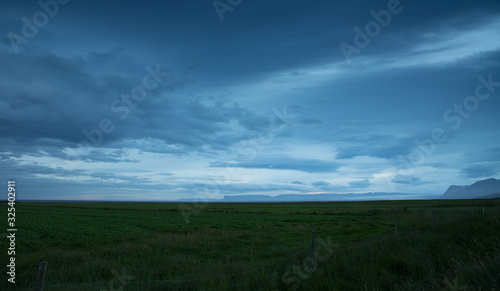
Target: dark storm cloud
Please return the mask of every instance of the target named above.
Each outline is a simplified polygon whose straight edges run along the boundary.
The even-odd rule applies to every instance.
[[[99,64],[116,58],[120,59],[118,51],[114,55],[92,53],[88,59],[71,59],[47,53],[17,55],[0,50],[0,56],[7,67],[3,74],[4,97],[0,103],[3,113],[0,128],[3,138],[19,139],[25,139],[25,143],[37,144],[40,139],[47,139],[73,146],[77,143],[90,137],[98,141],[98,136],[90,133],[98,127],[100,119],[107,118],[113,120],[116,130],[102,138],[102,146],[130,139],[134,140],[152,138],[158,139],[168,144],[176,144],[195,150],[204,145],[211,145],[218,148],[229,146],[249,136],[243,132],[237,132],[228,124],[233,120],[249,131],[254,131],[269,124],[269,118],[255,114],[237,104],[223,99],[179,96],[170,96],[181,87],[183,80],[172,80],[140,104],[128,108],[128,115],[122,112],[115,112],[112,106],[114,100],[119,100],[121,94],[129,94],[133,84],[140,84],[141,80],[118,72],[103,74],[92,70],[108,68]],[[81,134],[84,129],[89,135]],[[147,74],[141,71],[136,74]]]
[[[87,179],[94,178],[102,182],[115,180],[119,180],[129,182],[137,182],[137,178],[112,173],[100,172],[91,172],[86,170],[74,168],[61,168],[56,162],[49,165],[31,159],[15,158],[9,155],[4,154],[0,154],[0,160],[2,164],[0,168],[0,175],[4,177],[23,177],[23,179],[29,179],[33,180],[37,179],[41,176],[49,176],[56,179],[63,179],[66,177],[75,177]],[[95,162],[114,163],[121,162],[125,163],[138,162],[125,159],[119,158],[117,153],[106,154],[93,152],[97,156],[89,155],[83,158],[79,156],[81,162]],[[37,157],[52,157],[44,153],[40,153]],[[162,175],[171,176],[171,173],[162,173]]]
[[[414,50],[423,40],[435,42],[445,40],[450,33],[455,33],[459,31],[473,30],[482,24],[496,18],[500,12],[500,6],[498,2],[485,0],[476,2],[466,1],[413,2],[405,1],[393,1],[400,4],[401,12],[392,16],[387,28],[382,27],[380,33],[371,39],[367,48],[363,48],[360,54],[352,56],[355,64],[357,56],[377,57],[382,60],[392,54],[405,55],[410,58],[416,56]],[[351,19],[352,26],[349,30],[346,26],[342,40],[352,45],[354,44],[353,38],[355,34],[352,27],[357,26],[364,30],[366,24],[374,19],[370,11],[378,12],[382,10],[388,10],[386,4],[392,1],[377,1],[369,3],[365,10],[361,8],[357,10],[357,17]],[[339,54],[342,54],[339,48]]]
[[[388,1],[358,2],[354,8],[350,2],[329,3],[325,1],[308,3],[302,1],[248,2],[238,6],[234,12],[228,13],[225,21],[221,23],[211,3],[199,3],[195,5],[176,1],[159,3],[155,2],[107,2],[96,5],[74,2],[64,7],[58,18],[67,22],[70,14],[75,25],[71,27],[76,35],[100,37],[105,36],[116,41],[116,45],[132,47],[143,50],[145,45],[151,45],[148,49],[158,56],[161,43],[169,45],[169,53],[180,55],[182,60],[189,56],[196,56],[203,65],[202,72],[206,77],[199,81],[215,85],[229,81],[244,81],[251,77],[262,76],[275,70],[284,70],[323,63],[326,60],[342,60],[343,56],[338,48],[338,43],[342,41],[351,41],[354,35],[353,26],[362,26],[373,18],[369,11],[385,9]],[[442,26],[448,19],[448,25],[464,29],[474,28],[475,24],[468,21],[464,14],[471,15],[492,16],[499,12],[499,5],[493,1],[482,1],[478,4],[467,1],[462,2],[418,3],[402,2],[406,9],[401,14],[393,17],[393,21],[386,30],[377,37],[363,53],[369,55],[387,54],[390,50],[404,50],[419,41],[415,34],[420,35]],[[92,15],[93,25],[88,25],[89,16]],[[136,45],[131,43],[126,39],[137,39]],[[109,13],[118,9],[121,13]],[[197,44],[205,44],[202,50]],[[237,49],[239,44],[246,49]],[[163,33],[156,33],[160,27]]]
[[[466,167],[460,170],[460,172],[464,177],[469,179],[472,178],[482,178],[497,177],[500,172],[500,162],[496,162],[485,164],[477,164]]]
[[[4,63],[11,67],[8,72],[4,70],[2,88],[7,88],[1,93],[6,95],[0,103],[3,111],[7,113],[1,117],[3,137],[22,137],[34,139],[45,138],[51,138],[75,144],[81,138],[81,130],[86,126],[97,116],[103,116],[109,110],[103,101],[103,96],[114,90],[118,92],[126,85],[129,80],[113,81],[105,76],[101,78],[89,68],[93,65],[80,59],[70,59],[43,52],[36,54],[12,54],[0,49],[0,57]]]
[[[153,154],[159,159],[176,158],[191,162],[210,157],[204,164],[193,163],[195,168],[232,166],[253,169],[294,170],[286,180],[276,184],[263,180],[261,184],[232,185],[227,192],[303,191],[307,188],[349,191],[348,187],[372,189],[378,182],[365,173],[339,179],[339,167],[344,165],[364,171],[379,172],[418,149],[415,139],[424,140],[436,126],[445,129],[448,137],[425,162],[436,171],[460,171],[462,178],[477,178],[498,174],[499,149],[490,145],[499,143],[497,132],[500,87],[488,100],[482,100],[479,109],[464,119],[458,130],[450,130],[451,124],[443,121],[443,113],[475,92],[479,74],[499,81],[500,51],[498,41],[500,1],[400,1],[401,12],[391,16],[390,23],[347,63],[339,46],[342,41],[354,45],[355,26],[362,28],[373,19],[373,14],[386,9],[390,1],[244,1],[220,20],[211,1],[195,3],[180,1],[70,1],[15,53],[12,49],[9,33],[23,34],[21,17],[31,18],[40,8],[37,2],[7,0],[0,13],[0,156],[2,176],[25,177],[34,194],[39,187],[41,196],[59,192],[91,194],[116,186],[121,193],[168,191],[166,184],[175,185],[184,195],[200,185],[204,173],[194,173],[187,180],[172,182],[178,173],[170,169],[165,174],[165,180],[124,174],[120,168],[129,166],[144,174],[152,171],[149,164],[141,164],[143,153]],[[233,148],[242,142],[251,140],[270,127],[273,109],[285,106],[294,109],[297,118],[268,143],[259,145],[256,158],[252,161],[232,160]],[[120,99],[143,81],[147,65],[154,68],[158,63],[168,77],[142,101],[127,109],[111,110],[113,102]],[[393,179],[394,184],[419,186],[436,179],[423,172],[420,176],[400,175]],[[104,119],[111,119],[115,128],[97,143],[99,124]],[[384,165],[348,164],[361,156],[379,158]],[[307,145],[293,146],[298,142],[331,146],[323,153],[312,153]],[[304,173],[308,176],[331,172],[344,186],[330,184],[323,176],[303,178]],[[90,141],[91,147],[77,148],[78,142]],[[103,171],[95,165],[104,163],[113,170]],[[73,168],[64,161],[81,163],[80,168]],[[50,180],[55,170],[63,180]]]
[[[25,165],[19,166],[16,160],[4,156],[0,156],[1,165],[0,169],[0,173],[2,177],[8,177],[12,178],[16,177],[33,178],[38,174],[54,174],[54,169],[49,168],[45,166],[34,164]]]

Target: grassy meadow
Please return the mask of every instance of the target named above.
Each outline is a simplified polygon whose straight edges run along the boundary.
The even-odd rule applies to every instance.
[[[214,203],[197,205],[186,203],[40,203],[16,202],[16,285],[8,283],[5,266],[0,284],[0,290],[34,290],[40,261],[49,262],[43,290],[500,290],[500,199],[486,200],[377,201],[373,202],[263,203]],[[0,259],[3,266],[8,264],[6,233],[6,225],[2,231]],[[315,233],[316,260],[314,266],[311,260],[311,231]],[[6,219],[7,205],[4,201],[1,210]],[[397,220],[398,234],[396,239],[395,224]]]

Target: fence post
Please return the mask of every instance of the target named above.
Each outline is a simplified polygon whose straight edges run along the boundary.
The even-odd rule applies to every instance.
[[[484,205],[482,208],[482,213],[484,216]]]
[[[39,269],[35,291],[42,291],[46,272],[47,265],[47,261],[42,261],[40,264]]]
[[[396,218],[395,225],[395,235],[396,241],[398,238],[398,233],[397,224],[397,220]]]
[[[314,255],[315,249],[315,233],[313,230],[311,234],[312,238],[312,252],[311,254],[312,258],[313,274],[315,271],[315,259]]]

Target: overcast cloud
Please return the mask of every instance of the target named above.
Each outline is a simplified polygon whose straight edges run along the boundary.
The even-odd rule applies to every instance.
[[[500,167],[500,2],[496,1],[231,1],[239,4],[226,11],[211,1],[40,1],[7,1],[1,2],[0,23],[0,173],[4,180],[16,179],[20,199],[170,200],[243,194],[296,194],[385,192],[442,194],[450,184],[465,185],[484,178],[499,177]]]

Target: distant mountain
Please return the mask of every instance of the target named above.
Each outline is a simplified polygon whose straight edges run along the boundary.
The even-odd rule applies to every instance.
[[[362,201],[379,200],[420,199],[434,199],[439,198],[434,196],[424,196],[420,194],[398,193],[371,192],[367,193],[356,194],[354,193],[340,194],[284,194],[275,196],[263,195],[225,195],[221,202],[310,202],[333,201]]]
[[[466,186],[457,186],[453,185],[448,188],[446,192],[442,195],[441,199],[469,199],[482,197],[497,193],[500,193],[500,179],[491,178],[484,180],[478,181],[470,185]]]
[[[478,197],[476,198],[483,199],[489,199],[500,198],[500,193],[496,193],[494,194],[483,196]]]

